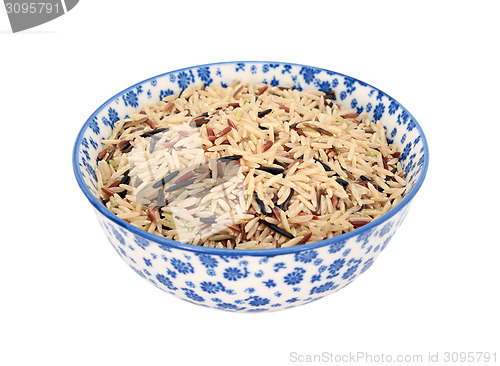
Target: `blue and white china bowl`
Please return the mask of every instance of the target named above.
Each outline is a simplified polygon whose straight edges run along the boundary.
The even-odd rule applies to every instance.
[[[118,93],[98,108],[85,123],[76,140],[73,153],[73,166],[78,184],[93,207],[102,228],[119,255],[136,273],[157,287],[186,301],[203,306],[231,311],[250,312],[275,311],[309,303],[342,289],[367,270],[385,248],[404,219],[415,195],[424,181],[428,165],[428,149],[424,133],[412,115],[389,95],[357,79],[320,68],[280,62],[245,62],[218,63],[191,67],[166,73],[138,83]],[[201,247],[168,240],[135,228],[108,211],[97,196],[95,169],[101,140],[109,137],[114,123],[125,117],[143,103],[154,103],[165,96],[178,92],[192,84],[228,84],[236,79],[268,83],[272,85],[293,85],[300,90],[317,89],[324,91],[335,90],[338,102],[360,113],[364,111],[375,121],[382,120],[386,129],[388,139],[400,146],[402,165],[407,177],[409,190],[398,206],[380,218],[349,233],[327,240],[294,247],[259,250],[234,250]]]

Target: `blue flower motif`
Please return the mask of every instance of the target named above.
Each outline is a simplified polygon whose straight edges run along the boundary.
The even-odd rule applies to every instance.
[[[255,271],[254,276],[257,278],[259,278],[263,276],[264,274],[265,273],[261,270],[260,270],[256,272]]]
[[[247,260],[243,260],[239,262],[239,265],[242,266],[246,266],[248,265],[248,261]]]
[[[336,289],[339,285],[332,281],[328,281],[330,282],[327,282],[322,285],[315,287],[312,288],[310,292],[310,295],[323,293],[328,291]]]
[[[282,72],[281,70],[282,74],[288,73],[291,73],[291,70],[292,66],[288,64],[284,65],[283,64],[283,69]]]
[[[188,287],[193,288],[197,287],[196,286],[192,281],[186,281],[185,283]]]
[[[245,64],[243,63],[237,63],[237,67],[235,69],[236,72],[240,71],[244,71],[245,69]]]
[[[321,274],[320,273],[313,275],[311,278],[311,283],[313,283],[321,280]]]
[[[411,144],[407,144],[403,150],[403,151],[400,157],[400,160],[406,160],[411,150]]]
[[[192,265],[189,263],[184,262],[176,258],[172,258],[171,261],[171,263],[178,272],[184,274],[190,273],[194,273],[194,269]]]
[[[236,281],[243,277],[244,277],[244,275],[241,270],[235,267],[230,267],[225,269],[223,274],[224,278],[225,278],[230,281]]]
[[[97,180],[97,177],[94,169],[85,161],[83,161],[87,164],[85,164],[85,168],[87,172],[93,179],[91,182],[94,187],[96,187],[95,183],[93,182]]]
[[[364,248],[368,242],[369,240],[369,239],[375,230],[376,229],[371,229],[359,235],[356,239],[356,241],[362,243],[361,248]]]
[[[278,262],[273,265],[273,268],[274,272],[278,272],[281,268],[282,269],[286,268],[286,266],[284,262]]]
[[[366,112],[369,113],[371,111],[372,107],[373,107],[371,103],[368,103],[366,107]]]
[[[382,237],[389,233],[393,225],[393,222],[390,221],[386,223],[379,232],[378,235],[380,237]]]
[[[270,85],[274,87],[279,85],[279,79],[278,81],[274,75],[273,78],[270,82]]]
[[[182,289],[187,297],[195,301],[200,302],[204,302],[205,300],[205,299],[197,294],[196,293],[196,292],[191,289],[187,288],[182,288]]]
[[[204,83],[206,86],[211,84],[213,80],[212,81],[211,75],[210,68],[206,66],[205,67],[201,67],[197,69],[197,73],[199,77]]]
[[[284,282],[288,285],[295,285],[303,281],[303,274],[307,271],[302,268],[298,267],[296,267],[293,272],[291,272],[284,277]]]
[[[191,83],[192,82],[194,82],[194,75],[192,71],[190,69],[189,74],[184,71],[181,71],[177,76],[177,82],[180,88],[183,89],[187,88]]]
[[[262,72],[265,73],[267,73],[269,70],[269,66],[268,64],[264,64],[262,68]]]
[[[136,87],[137,94],[141,94],[143,92],[142,85],[140,85]]]
[[[331,84],[332,88],[333,88],[337,87],[339,83],[337,78],[336,78],[332,80]]]
[[[399,108],[399,107],[398,103],[394,100],[392,99],[390,104],[388,108],[389,115],[394,115]]]
[[[104,115],[102,118],[102,121],[104,125],[112,128],[113,126],[113,125]]]
[[[406,132],[401,138],[401,144],[405,144],[403,143],[405,142],[407,137]]]
[[[169,289],[172,290],[177,290],[177,287],[174,286],[171,280],[167,277],[161,274],[157,274],[156,277],[157,280]]]
[[[376,105],[374,111],[373,118],[375,122],[380,120],[385,110],[385,105],[382,103],[380,103]]]
[[[91,129],[95,134],[99,134],[100,133],[100,129],[98,125],[97,118],[98,117],[94,117],[92,120],[91,122],[90,120],[89,126]]]
[[[276,287],[276,282],[275,284],[274,280],[270,279],[266,281],[262,281],[262,282],[265,286],[269,288],[274,287]]]
[[[111,229],[113,234],[118,241],[121,245],[125,245],[125,241],[122,235],[112,226]]]
[[[221,290],[218,284],[211,282],[204,281],[200,283],[200,287],[202,291],[212,294],[214,294],[220,291]]]
[[[303,78],[307,85],[313,82],[315,78],[315,75],[319,73],[321,71],[310,67],[304,67],[306,66],[302,67],[299,73],[299,74],[303,75]]]
[[[251,73],[253,74],[257,73],[257,67],[254,65],[252,65],[250,71],[251,69]]]
[[[331,244],[329,248],[329,253],[336,253],[343,249],[345,245],[345,242],[339,242],[337,243]]]
[[[231,310],[243,310],[247,308],[243,307],[240,307],[236,305],[231,303],[219,302],[218,304],[217,302],[217,307],[222,309]]]
[[[175,271],[168,268],[167,269],[166,271],[168,276],[172,278],[176,278],[177,276],[177,272],[175,272]]]
[[[214,268],[218,266],[218,262],[215,258],[210,255],[206,254],[197,254],[202,265],[207,268]]]
[[[255,307],[264,306],[270,303],[270,301],[268,298],[264,298],[257,296],[253,296],[249,298],[252,300],[248,303],[248,304]]]
[[[123,257],[127,257],[127,255],[124,249],[120,247],[114,249],[120,250],[119,251]]]
[[[392,237],[392,235],[390,236],[386,239],[382,245],[381,249],[379,250],[383,251],[386,247],[390,241]]]
[[[346,93],[351,94],[353,93],[356,88],[354,84],[355,84],[355,79],[351,78],[352,77],[345,76],[344,80],[344,84],[346,87]]]
[[[165,251],[170,252],[171,252],[171,248],[166,244],[162,243],[158,243],[159,248]]]
[[[148,258],[143,257],[143,260],[146,265],[147,266],[152,267],[151,259],[146,259]]]
[[[294,303],[301,300],[298,299],[300,298],[295,297],[293,298],[291,298],[289,299],[285,301],[289,303]]]
[[[397,133],[397,129],[396,128],[392,128],[394,129],[391,131],[391,137],[394,138]]]
[[[83,156],[83,159],[86,160],[90,160],[90,155],[88,151],[86,150],[82,150],[81,152]]]
[[[416,146],[421,140],[421,136],[419,136],[421,135],[417,136],[413,142],[413,146],[416,147]]]
[[[412,119],[410,119],[410,121],[407,126],[407,130],[410,131],[412,131],[416,126],[416,124],[414,120]]]
[[[366,261],[365,262],[362,269],[361,268],[360,274],[365,272],[374,262],[374,258],[372,258],[374,257],[370,258]]]
[[[426,156],[422,155],[419,160],[417,164],[418,167],[420,167],[424,164],[425,158],[425,157]]]
[[[398,125],[405,124],[406,124],[409,117],[408,113],[404,110],[403,110],[401,114],[398,115],[397,120]]]
[[[173,82],[171,83],[175,82],[176,78],[175,74],[170,74],[169,78],[170,82]]]
[[[170,95],[174,94],[173,90],[169,89],[165,90],[160,90],[160,93],[159,98],[161,101],[166,97]]]
[[[341,91],[340,95],[340,99],[343,100],[347,97],[347,93],[345,91]]]
[[[109,108],[108,111],[108,116],[110,121],[114,124],[116,122],[120,120],[118,114],[115,109],[111,108]]]
[[[319,79],[315,81],[315,84],[319,90],[323,92],[327,92],[331,90],[332,89],[331,86],[330,82],[326,81],[320,81]]]
[[[83,137],[82,140],[82,145],[86,148],[88,149],[89,148],[89,144],[87,139],[85,138],[87,137]]]
[[[250,294],[255,292],[255,288],[250,287],[244,290],[244,291],[249,293]]]
[[[357,107],[357,103],[358,103],[356,98],[354,98],[353,100],[352,98],[351,104],[351,108],[354,109]]]
[[[348,268],[342,276],[342,279],[346,280],[347,279],[354,275],[358,268],[358,264],[356,264]]]
[[[156,79],[152,79],[154,80],[150,80],[152,81],[150,82],[153,87],[155,87],[157,84],[157,80]]]
[[[206,273],[208,274],[206,275],[212,276],[216,276],[216,273],[214,269],[207,269]]]
[[[135,234],[134,239],[134,241],[140,248],[144,249],[149,246],[150,243],[149,240],[146,239],[140,236],[136,236]]]
[[[345,262],[345,260],[346,259],[342,258],[334,261],[328,268],[328,272],[331,273],[326,277],[328,278],[332,278],[338,276],[340,272],[340,269],[344,266]]]
[[[131,90],[124,95],[122,96],[125,106],[138,107],[138,101],[137,94],[133,91]]]
[[[295,253],[295,261],[299,262],[308,263],[312,262],[317,256],[318,254],[316,250],[309,250],[307,251]]]
[[[258,262],[259,264],[268,263],[269,259],[268,257],[264,257],[258,260],[260,261]]]

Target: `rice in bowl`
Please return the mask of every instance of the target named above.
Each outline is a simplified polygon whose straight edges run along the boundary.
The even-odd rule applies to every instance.
[[[190,86],[179,94],[168,96],[154,105],[144,105],[128,117],[116,122],[110,138],[102,141],[103,149],[99,154],[96,172],[101,199],[109,210],[132,225],[157,235],[181,242],[209,247],[236,249],[260,249],[296,246],[338,236],[365,225],[386,213],[401,201],[406,189],[405,175],[400,164],[397,146],[387,142],[384,127],[380,121],[372,122],[365,113],[359,114],[338,104],[334,92],[302,91],[291,88],[236,81],[228,86]]]

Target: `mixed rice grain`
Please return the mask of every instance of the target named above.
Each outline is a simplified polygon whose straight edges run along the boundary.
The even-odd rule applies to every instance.
[[[295,246],[338,236],[365,225],[386,213],[402,200],[406,184],[396,145],[388,143],[382,123],[371,121],[366,114],[343,108],[336,100],[334,92],[304,91],[288,88],[236,81],[227,87],[214,86],[192,86],[153,105],[144,105],[128,118],[116,122],[110,138],[102,141],[103,149],[98,155],[97,176],[101,199],[109,210],[136,227],[166,238],[196,245],[221,248],[258,249]]]

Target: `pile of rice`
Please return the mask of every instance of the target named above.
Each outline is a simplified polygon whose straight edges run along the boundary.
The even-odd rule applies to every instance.
[[[366,114],[343,108],[335,99],[335,92],[301,91],[291,88],[236,81],[227,87],[215,86],[192,86],[153,105],[144,105],[128,118],[116,122],[110,138],[102,141],[103,149],[98,156],[97,175],[100,195],[105,206],[119,217],[137,227],[166,238],[207,247],[247,249],[289,247],[334,237],[353,230],[383,215],[400,202],[404,194],[406,185],[396,146],[387,142],[383,125],[369,120]]]

